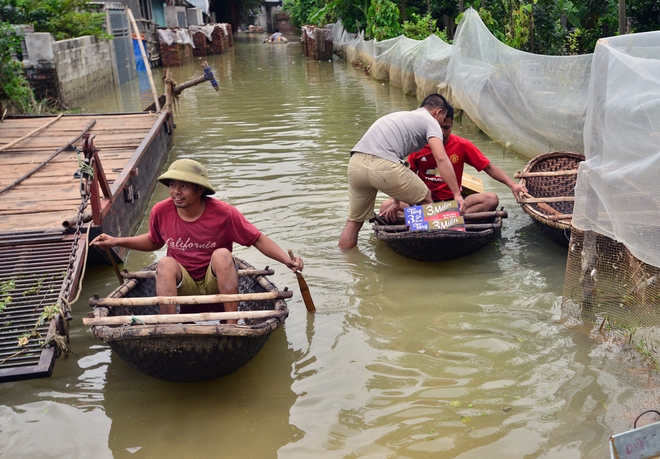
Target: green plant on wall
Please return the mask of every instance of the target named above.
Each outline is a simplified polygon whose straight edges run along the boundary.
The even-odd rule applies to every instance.
[[[23,69],[21,63],[12,58],[12,53],[16,53],[20,48],[20,44],[13,28],[5,23],[0,23],[0,117],[6,109],[12,112],[23,113],[27,113],[31,111],[35,105],[34,96],[29,84],[23,74]]]

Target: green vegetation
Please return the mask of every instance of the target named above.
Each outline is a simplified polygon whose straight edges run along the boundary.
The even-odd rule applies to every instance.
[[[461,1],[451,0],[284,0],[284,9],[289,12],[294,27],[309,24],[321,26],[339,19],[349,32],[365,31],[365,38],[382,40],[403,34],[409,38],[422,39],[433,33],[451,41],[462,13],[459,9],[459,2],[465,9],[472,7],[477,11],[487,27],[499,40],[517,49],[539,54],[558,55],[592,53],[598,39],[618,34],[618,0],[465,0]],[[630,18],[631,32],[642,32],[660,29],[660,1],[626,0],[626,17]]]
[[[0,284],[0,313],[2,313],[7,306],[12,302],[12,298],[10,292],[15,289],[15,280],[10,280]]]
[[[419,40],[423,40],[429,36],[434,34],[441,38],[445,42],[449,41],[447,37],[446,30],[442,30],[438,29],[436,20],[429,13],[424,16],[421,16],[415,13],[411,13],[410,20],[404,21],[402,25],[403,35],[409,38]]]
[[[0,0],[0,117],[5,109],[15,113],[37,113],[44,110],[45,105],[36,102],[32,91],[24,76],[21,63],[22,53],[17,25],[32,25],[35,32],[50,32],[57,41],[91,34],[99,39],[112,38],[104,30],[104,14],[93,12],[88,0]]]

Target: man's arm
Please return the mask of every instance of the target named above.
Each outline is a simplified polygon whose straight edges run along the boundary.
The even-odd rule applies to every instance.
[[[504,184],[509,187],[515,198],[518,202],[520,192],[528,192],[526,187],[513,181],[507,174],[498,167],[491,163],[482,170],[494,179]]]
[[[436,161],[438,172],[444,181],[448,186],[454,195],[454,199],[459,203],[459,207],[462,213],[465,208],[464,202],[460,192],[457,179],[452,165],[445,151],[443,143],[441,139],[436,137],[431,137],[428,140],[433,156]]]
[[[147,252],[155,251],[161,248],[165,244],[156,244],[151,241],[148,233],[132,237],[123,237],[117,238],[103,233],[95,238],[90,244],[92,246],[96,246],[102,249],[109,249],[116,246]]]
[[[254,247],[258,249],[260,252],[268,257],[280,262],[284,264],[293,271],[302,271],[304,265],[302,259],[298,256],[294,262],[271,238],[262,233],[254,244]]]

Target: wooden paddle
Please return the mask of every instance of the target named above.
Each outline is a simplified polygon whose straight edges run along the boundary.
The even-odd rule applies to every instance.
[[[296,269],[296,274],[300,289],[307,311],[311,313],[315,313],[316,309],[314,304],[307,284],[301,272]],[[287,251],[291,259],[295,261],[295,257],[291,249]]]
[[[114,257],[114,254],[111,249],[107,248],[105,250],[108,257],[114,269],[116,275],[119,281],[119,285],[123,284],[124,280],[121,274],[118,266]]]

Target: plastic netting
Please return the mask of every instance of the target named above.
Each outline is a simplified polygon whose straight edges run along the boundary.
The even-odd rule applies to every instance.
[[[610,238],[591,231],[585,232],[572,228],[568,254],[562,304],[562,318],[569,323],[592,324],[602,331],[611,330],[635,334],[635,344],[642,343],[645,350],[651,350],[660,346],[660,335],[657,330],[660,323],[660,269],[641,261],[631,253],[625,245]]]
[[[570,56],[543,56],[520,51],[503,44],[490,33],[474,10],[470,10],[459,26],[454,42],[448,73],[454,99],[480,129],[491,137],[529,157],[551,151],[583,151],[582,137],[592,55]]]
[[[380,42],[365,40],[363,34],[349,34],[339,22],[333,27],[333,40],[335,52],[350,62],[360,61],[376,79],[385,80],[422,100],[428,94],[438,92],[444,95],[458,108],[463,109],[476,125],[494,140],[530,158],[545,152],[562,150],[583,152],[583,131],[592,55],[562,57],[537,55],[515,50],[500,42],[489,32],[476,11],[469,9],[464,15],[455,35],[454,45],[450,45],[433,35],[422,41],[410,39],[402,36]]]
[[[584,135],[586,160],[580,165],[576,187],[576,199],[572,225],[583,231],[591,230],[625,244],[633,255],[645,263],[660,267],[660,31],[603,39],[598,42],[593,62]]]
[[[584,133],[585,161],[580,164],[575,191],[575,202],[572,222],[573,227],[565,279],[563,311],[570,316],[581,315],[614,322],[621,327],[634,327],[650,350],[660,344],[660,338],[654,327],[660,324],[660,235],[660,122],[660,31],[601,39],[597,44],[593,60]]]

